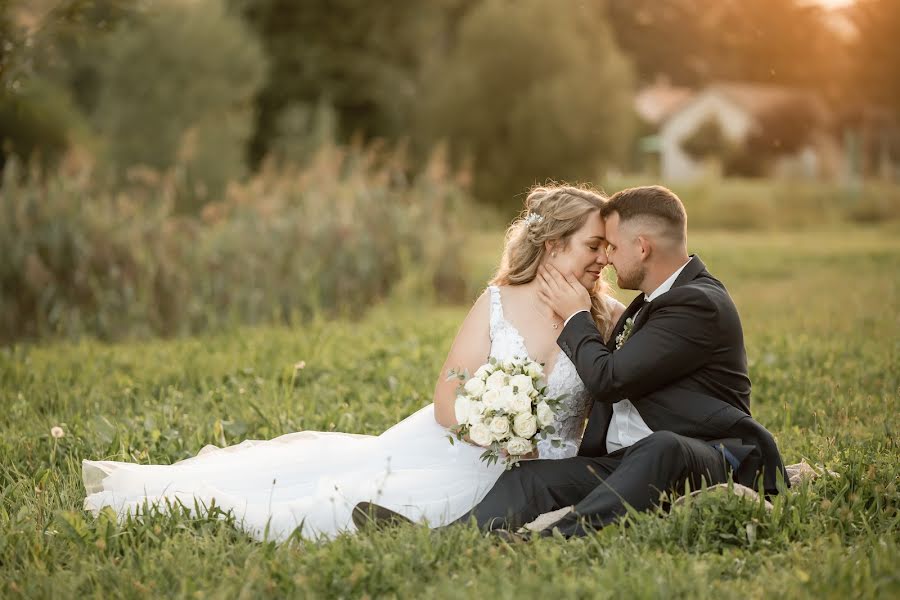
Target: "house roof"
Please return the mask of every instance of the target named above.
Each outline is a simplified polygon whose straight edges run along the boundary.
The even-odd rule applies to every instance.
[[[658,83],[641,90],[635,98],[635,109],[641,117],[653,124],[661,125],[699,98],[711,94],[719,95],[754,118],[796,102],[800,102],[809,107],[823,123],[828,121],[831,115],[825,103],[815,94],[802,89],[771,85],[740,82],[716,82],[698,91],[670,86],[666,83]]]
[[[653,84],[645,87],[638,92],[634,100],[635,109],[639,116],[649,123],[660,124],[676,111],[688,100],[695,95],[695,91],[689,88],[672,86],[667,80],[660,79]]]
[[[815,94],[799,89],[771,85],[748,83],[729,83],[714,83],[706,89],[721,94],[751,115],[758,116],[794,102],[801,102],[809,105],[810,109],[819,112],[822,116],[826,111],[824,104]]]

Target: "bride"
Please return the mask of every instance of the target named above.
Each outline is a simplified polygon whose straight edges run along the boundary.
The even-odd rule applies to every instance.
[[[450,369],[474,371],[490,357],[505,359],[526,356],[543,364],[550,397],[568,394],[556,414],[554,437],[562,442],[555,448],[548,439],[537,444],[540,458],[563,458],[575,456],[591,403],[570,359],[555,345],[564,321],[538,299],[535,275],[540,264],[552,264],[561,272],[574,274],[592,294],[592,316],[606,337],[625,308],[611,297],[600,272],[607,264],[601,207],[606,198],[596,192],[567,186],[535,187],[526,198],[523,216],[509,227],[500,268],[486,291],[476,301],[456,336],[434,389],[434,401],[378,436],[308,431],[287,434],[267,441],[249,440],[227,447],[205,446],[197,456],[168,465],[145,465],[112,461],[83,461],[83,479],[86,490],[85,509],[96,513],[108,505],[120,514],[139,513],[146,504],[163,510],[177,502],[187,507],[215,505],[232,513],[242,528],[255,538],[283,541],[296,531],[304,537],[329,536],[354,529],[350,513],[357,502],[371,501],[433,527],[454,521],[476,505],[505,470],[502,464],[488,465],[479,459],[484,449],[467,443],[449,444],[447,428],[456,424],[454,409],[457,380],[446,381]]]

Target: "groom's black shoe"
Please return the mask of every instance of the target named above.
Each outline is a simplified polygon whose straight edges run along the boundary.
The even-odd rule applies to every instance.
[[[401,524],[411,524],[414,522],[400,514],[373,503],[365,502],[360,502],[352,509],[352,520],[358,530],[371,529],[380,529]]]

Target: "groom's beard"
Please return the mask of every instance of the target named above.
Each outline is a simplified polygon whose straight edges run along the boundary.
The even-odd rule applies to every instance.
[[[624,270],[616,269],[617,281],[617,286],[621,289],[636,290],[640,289],[641,284],[646,276],[646,268],[642,265],[638,265],[633,269],[628,271]]]

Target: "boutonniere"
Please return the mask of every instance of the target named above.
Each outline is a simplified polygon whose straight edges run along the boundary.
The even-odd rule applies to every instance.
[[[626,319],[623,329],[620,333],[616,338],[616,350],[620,349],[624,344],[628,340],[632,333],[634,325],[634,318],[630,317]]]

